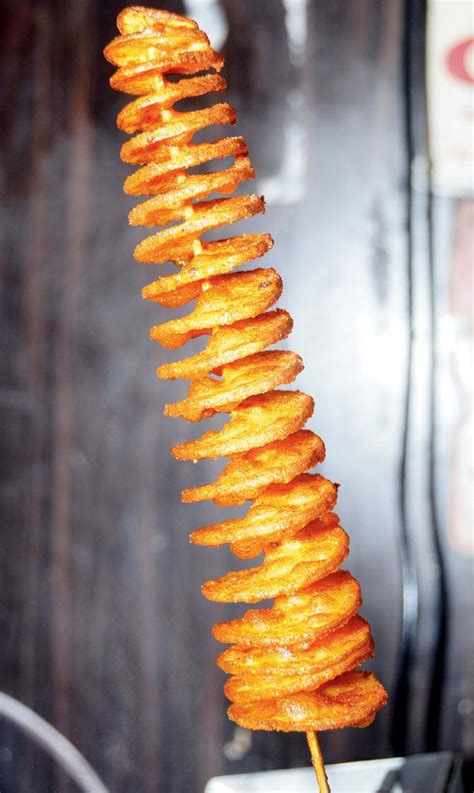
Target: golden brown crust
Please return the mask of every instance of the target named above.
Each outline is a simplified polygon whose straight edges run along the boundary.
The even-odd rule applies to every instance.
[[[258,703],[263,700],[270,700],[283,698],[290,694],[306,691],[314,691],[318,689],[325,683],[338,677],[343,674],[356,668],[373,656],[373,644],[370,639],[361,646],[352,645],[345,656],[340,659],[335,658],[332,664],[322,667],[316,667],[310,672],[301,672],[298,676],[272,675],[259,674],[257,678],[255,675],[231,676],[224,687],[225,694],[231,701],[239,704],[252,703],[258,708]]]
[[[129,34],[138,33],[147,28],[160,27],[173,28],[173,27],[191,30],[199,28],[195,21],[171,12],[147,7],[133,5],[124,9],[118,14],[117,21],[117,25],[119,32],[126,35]]]
[[[290,731],[318,731],[350,727],[367,726],[373,719],[376,713],[387,701],[387,693],[372,673],[351,671],[311,692],[303,692],[278,699],[273,699],[256,703],[231,705],[228,710],[229,718],[247,729]]]
[[[250,397],[242,402],[231,412],[231,420],[218,432],[211,430],[198,439],[173,448],[172,452],[176,459],[185,460],[197,460],[207,458],[227,457],[243,453],[255,447],[259,447],[286,438],[290,434],[302,428],[313,412],[314,402],[311,397],[301,392],[271,391],[264,394]]]
[[[293,322],[289,314],[281,309],[263,314],[253,319],[239,321],[228,327],[220,327],[212,333],[206,348],[200,353],[190,358],[161,366],[157,371],[158,376],[164,379],[173,379],[180,378],[195,380],[204,376],[228,364],[261,351],[268,346],[285,338],[291,331]]]
[[[324,444],[321,439],[309,430],[301,430],[284,439],[252,449],[241,455],[236,455],[226,466],[215,482],[211,484],[184,490],[181,499],[186,503],[193,503],[210,499],[223,506],[233,506],[258,497],[268,486],[276,482],[287,483],[304,471],[323,461],[325,454]]]
[[[261,552],[268,545],[293,536],[312,521],[320,519],[323,526],[338,526],[338,517],[329,511],[336,505],[337,489],[333,483],[317,474],[304,474],[294,478],[288,485],[279,483],[266,488],[262,494],[257,498],[245,517],[205,527],[192,532],[190,539],[193,543],[206,546],[216,547],[228,542],[236,555],[245,558],[251,558]]]
[[[182,220],[186,218],[187,202],[208,197],[212,192],[227,193],[233,192],[240,183],[253,178],[255,175],[249,159],[246,155],[239,155],[232,166],[217,173],[195,175],[188,177],[182,184],[180,180],[181,174],[177,175],[173,181],[170,177],[166,186],[166,191],[161,192],[145,202],[136,206],[129,214],[129,225],[157,226],[162,226],[177,220]]]
[[[225,602],[245,602],[252,603],[286,594],[296,592],[336,571],[349,552],[349,538],[342,528],[338,526],[327,527],[319,521],[314,521],[307,526],[294,537],[283,540],[278,544],[266,548],[264,562],[258,567],[228,573],[221,578],[205,583],[202,587],[202,594],[210,600]]]
[[[359,616],[355,616],[343,626],[333,631],[328,635],[304,648],[287,646],[253,647],[249,648],[235,645],[223,651],[217,658],[217,664],[224,672],[234,675],[272,675],[291,676],[308,675],[319,669],[330,667],[347,657],[353,649],[363,647],[371,641],[370,627],[366,621]]]
[[[203,233],[220,227],[230,222],[246,219],[260,213],[264,213],[264,201],[260,196],[248,195],[224,199],[217,199],[193,205],[193,212],[190,218],[181,223],[168,227],[145,239],[135,248],[134,257],[139,263],[160,263],[172,260],[176,261],[192,259],[193,246]]]
[[[215,277],[202,282],[200,292],[193,311],[181,319],[172,320],[151,328],[150,338],[160,342],[163,346],[174,349],[181,346],[194,337],[210,333],[214,327],[222,327],[232,325],[241,320],[252,319],[266,311],[278,300],[282,290],[282,282],[275,270],[261,268],[256,270]]]
[[[216,74],[206,74],[181,81],[177,83],[169,83],[156,93],[147,94],[126,105],[118,115],[117,120],[117,125],[121,131],[130,134],[143,131],[151,130],[163,120],[163,110],[169,110],[177,102],[187,98],[201,96],[211,92],[223,92],[226,88],[226,83],[223,77]]]
[[[234,124],[236,120],[236,112],[233,107],[226,103],[221,103],[213,106],[212,108],[186,112],[166,111],[166,116],[162,112],[162,120],[151,129],[136,135],[123,144],[121,151],[121,159],[128,163],[142,165],[152,161],[155,151],[164,145],[168,148],[168,157],[173,158],[172,146],[179,145],[179,139],[183,136],[189,137],[211,124],[219,124],[223,125]]]
[[[237,136],[221,139],[211,143],[191,144],[183,143],[178,147],[178,151],[172,154],[166,147],[164,152],[158,149],[152,161],[128,176],[124,183],[124,191],[131,195],[153,195],[167,190],[169,185],[174,186],[178,176],[182,177],[185,173],[186,169],[199,166],[214,160],[234,156],[247,154],[247,147],[245,141],[242,137]],[[203,248],[210,249],[231,241],[225,241],[221,243],[202,243]],[[242,248],[235,237],[233,254],[242,252]],[[247,240],[257,235],[247,235]],[[261,235],[268,239],[270,235]]]
[[[277,598],[271,609],[248,610],[242,618],[216,624],[213,629],[213,635],[218,641],[250,647],[273,646],[296,646],[304,648],[342,626],[355,615],[362,602],[360,588],[356,580],[346,571],[339,571],[292,595],[284,595]]]
[[[183,401],[165,406],[165,415],[195,421],[210,417],[219,412],[229,412],[244,400],[254,395],[263,394],[280,385],[291,383],[302,370],[303,366],[300,356],[288,351],[274,350],[254,354],[222,367],[220,380],[208,377],[196,379],[191,383],[188,395]]]

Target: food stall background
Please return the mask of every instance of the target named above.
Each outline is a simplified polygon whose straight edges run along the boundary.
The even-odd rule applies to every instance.
[[[2,92],[2,418],[2,536],[0,562],[0,689],[32,708],[72,741],[113,793],[199,793],[212,775],[304,765],[309,762],[304,736],[245,732],[228,721],[211,625],[244,609],[209,603],[200,596],[200,583],[240,564],[226,549],[214,551],[189,546],[189,530],[219,520],[225,511],[208,504],[180,505],[179,490],[211,479],[220,463],[181,464],[172,460],[170,446],[200,434],[202,427],[162,418],[162,407],[185,394],[186,384],[156,381],[157,363],[177,357],[147,340],[149,326],[170,317],[170,311],[140,300],[140,288],[168,268],[134,264],[131,251],[145,231],[128,227],[127,213],[135,201],[122,193],[122,181],[131,170],[118,159],[124,136],[115,129],[115,116],[127,100],[107,85],[112,70],[101,49],[116,34],[115,17],[125,3],[114,0],[3,0]],[[370,728],[321,735],[326,761],[335,762],[447,748],[473,756],[472,625],[472,518],[469,483],[472,434],[472,287],[470,269],[473,204],[469,199],[472,148],[451,143],[437,126],[451,90],[461,92],[448,117],[473,122],[463,103],[472,102],[472,29],[449,34],[449,23],[471,4],[445,1],[430,51],[430,103],[437,158],[456,159],[456,185],[449,184],[449,164],[429,161],[424,85],[427,8],[418,0],[163,0],[159,6],[195,17],[226,56],[227,99],[238,109],[238,131],[246,137],[258,178],[252,190],[267,197],[267,214],[239,227],[270,231],[277,243],[265,262],[278,268],[286,287],[281,303],[296,320],[289,346],[303,356],[306,368],[297,385],[315,396],[317,408],[309,426],[325,439],[328,457],[321,470],[341,485],[337,510],[352,540],[346,565],[362,584],[365,617],[371,622],[377,654],[370,664],[390,691],[391,702]],[[44,750],[0,714],[0,787],[3,793],[76,790]]]

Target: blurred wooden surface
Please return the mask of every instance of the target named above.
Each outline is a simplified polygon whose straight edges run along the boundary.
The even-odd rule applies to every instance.
[[[210,477],[215,466],[175,464],[168,447],[195,434],[195,428],[162,418],[162,406],[184,392],[184,384],[157,383],[153,368],[168,355],[147,340],[148,328],[165,310],[140,302],[139,290],[157,271],[134,265],[130,252],[143,233],[126,225],[131,202],[121,191],[128,168],[120,162],[115,117],[125,99],[108,88],[109,68],[101,49],[115,34],[115,16],[124,4],[113,0],[3,0],[2,89],[2,390],[2,535],[0,565],[0,687],[51,721],[83,753],[113,793],[200,793],[211,775],[308,764],[308,753],[302,735],[245,734],[228,722],[211,625],[236,610],[203,601],[199,584],[236,564],[227,553],[190,548],[187,531],[218,519],[217,507],[180,505],[179,490]],[[296,320],[289,346],[304,356],[306,368],[298,384],[317,398],[312,425],[325,440],[329,452],[323,470],[342,485],[338,510],[353,541],[348,566],[362,583],[365,615],[372,625],[378,654],[372,664],[392,695],[392,702],[370,728],[322,735],[328,762],[381,757],[397,752],[439,748],[472,751],[466,722],[472,702],[464,689],[468,562],[450,543],[446,531],[449,427],[438,408],[444,395],[431,367],[439,341],[434,320],[447,306],[453,205],[413,192],[412,158],[423,153],[423,106],[416,90],[421,75],[405,60],[420,44],[418,66],[423,66],[423,8],[414,18],[409,42],[403,0],[235,0],[174,2],[159,5],[195,16],[224,49],[230,93],[258,175],[256,190],[268,196],[268,213],[251,227],[271,231],[277,244],[266,261],[278,267],[286,286],[283,303]],[[0,789],[2,793],[67,791],[74,789],[44,753],[0,717]],[[451,611],[438,736],[426,728],[439,626],[436,528],[447,570]],[[402,623],[401,540],[403,536],[420,595],[420,619],[396,695]],[[437,258],[433,271],[433,210]]]

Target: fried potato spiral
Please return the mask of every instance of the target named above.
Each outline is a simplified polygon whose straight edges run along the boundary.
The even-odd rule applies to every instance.
[[[360,587],[350,573],[338,570],[349,550],[349,540],[333,510],[337,497],[337,486],[320,475],[307,472],[326,456],[323,441],[304,426],[315,408],[311,397],[297,390],[279,390],[292,382],[303,368],[298,354],[268,347],[287,337],[293,325],[288,312],[273,307],[283,291],[280,277],[272,267],[233,272],[265,254],[273,244],[269,234],[249,234],[209,241],[202,234],[265,212],[263,198],[255,194],[231,195],[238,186],[255,176],[242,136],[195,142],[193,135],[214,125],[234,125],[236,111],[226,102],[195,110],[174,109],[176,102],[226,90],[225,80],[218,74],[224,64],[196,23],[176,14],[133,6],[118,14],[119,35],[104,49],[105,56],[117,69],[111,80],[112,88],[137,96],[118,114],[118,127],[132,136],[122,147],[121,159],[140,168],[124,181],[126,194],[147,197],[128,214],[131,225],[160,228],[140,242],[133,255],[140,263],[175,263],[176,271],[150,283],[142,292],[143,298],[171,308],[195,301],[189,314],[153,326],[150,338],[173,350],[195,337],[208,336],[207,345],[196,355],[160,366],[157,373],[163,379],[185,378],[191,382],[186,399],[165,407],[165,414],[195,422],[223,412],[231,417],[220,431],[210,431],[171,450],[177,459],[194,461],[222,456],[230,459],[215,482],[183,491],[182,500],[191,503],[211,498],[219,506],[253,502],[245,517],[198,529],[191,534],[192,543],[213,547],[227,543],[237,557],[250,559],[264,552],[261,565],[233,572],[202,585],[203,595],[213,601],[253,603],[274,597],[273,607],[247,611],[243,617],[214,626],[215,639],[233,645],[220,654],[217,665],[231,675],[224,689],[231,702],[229,718],[250,729],[304,731],[368,725],[388,697],[375,676],[357,669],[374,651],[369,625],[356,614],[361,603]],[[208,163],[231,158],[232,163],[214,171]]]

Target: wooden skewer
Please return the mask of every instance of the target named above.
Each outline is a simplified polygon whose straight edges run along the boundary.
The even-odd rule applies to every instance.
[[[315,731],[308,731],[306,734],[312,761],[319,787],[320,793],[331,793],[325,770],[323,758],[317,734]]]

